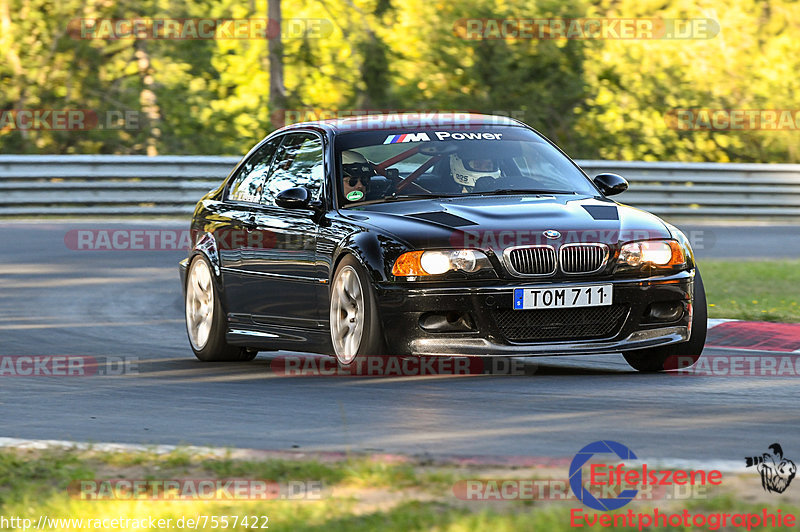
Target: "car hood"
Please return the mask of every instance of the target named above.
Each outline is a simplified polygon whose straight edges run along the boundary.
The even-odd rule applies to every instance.
[[[603,198],[568,195],[551,196],[543,195],[520,196],[516,195],[426,199],[375,204],[339,211],[347,218],[390,234],[403,241],[412,249],[422,249],[435,247],[492,249],[497,255],[510,246],[543,244],[556,245],[577,242],[598,242],[613,245],[634,240],[670,238],[669,230],[659,218],[647,212]],[[551,233],[545,237],[545,232],[555,231],[560,234]]]

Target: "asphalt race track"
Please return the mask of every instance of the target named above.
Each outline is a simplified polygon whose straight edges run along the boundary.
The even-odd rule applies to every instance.
[[[624,442],[640,456],[732,460],[763,452],[775,440],[797,455],[800,432],[796,407],[798,379],[789,377],[714,377],[636,374],[619,355],[530,359],[526,375],[391,377],[280,377],[269,369],[274,354],[261,354],[254,362],[234,364],[200,363],[192,354],[186,338],[177,268],[184,251],[78,251],[67,248],[64,235],[74,228],[185,228],[187,223],[36,222],[18,223],[0,223],[0,358],[23,355],[89,356],[106,361],[128,361],[128,374],[107,376],[0,376],[0,437],[131,443],[211,445],[263,449],[396,452],[408,454],[568,456],[598,438]],[[698,258],[742,256],[800,256],[797,226],[700,226],[687,229],[704,233],[706,241],[698,250]],[[706,354],[741,354],[734,350],[707,349]]]

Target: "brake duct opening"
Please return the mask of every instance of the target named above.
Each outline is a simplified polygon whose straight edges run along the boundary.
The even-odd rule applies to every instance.
[[[475,322],[469,312],[457,311],[448,311],[444,312],[432,312],[426,313],[420,316],[419,325],[422,329],[428,332],[438,333],[453,332],[472,332],[476,330]]]

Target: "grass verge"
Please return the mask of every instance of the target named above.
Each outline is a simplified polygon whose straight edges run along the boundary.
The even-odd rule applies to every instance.
[[[800,322],[800,260],[772,260],[768,261],[730,260],[704,260],[699,263],[706,291],[710,318],[728,318],[746,320],[781,322]]]
[[[146,453],[114,453],[68,450],[27,451],[7,449],[0,451],[0,529],[24,529],[18,520],[15,525],[1,518],[25,518],[38,525],[40,516],[46,516],[44,530],[123,530],[110,519],[129,519],[127,530],[266,530],[319,531],[423,530],[452,531],[494,530],[503,531],[529,530],[570,531],[573,511],[591,520],[607,514],[591,510],[575,500],[469,501],[454,497],[453,485],[457,480],[512,478],[566,478],[566,471],[538,468],[503,468],[480,466],[435,465],[427,462],[384,462],[366,457],[353,458],[337,462],[323,462],[312,459],[296,460],[258,460],[209,457],[178,451],[166,454]],[[67,491],[76,481],[117,479],[268,479],[283,483],[321,482],[324,488],[317,497],[267,500],[186,500],[144,499],[87,501]],[[616,513],[650,514],[657,507],[661,512],[680,513],[685,509],[697,514],[759,512],[764,511],[800,514],[799,496],[773,497],[762,492],[758,475],[724,477],[730,481],[724,489],[681,500],[635,501]],[[55,519],[83,519],[80,524]],[[760,527],[760,531],[779,528]]]

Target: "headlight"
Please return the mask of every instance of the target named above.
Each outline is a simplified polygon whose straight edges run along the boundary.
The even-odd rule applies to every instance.
[[[683,250],[688,266],[694,266],[694,254],[688,238],[683,232],[676,227],[670,224],[665,224],[669,230],[672,236],[680,245]]]
[[[686,259],[683,249],[677,241],[671,240],[667,241],[648,241],[632,242],[624,245],[621,250],[619,255],[618,264],[635,268],[642,266],[651,266],[668,268],[686,265]]]
[[[470,249],[463,249],[459,250],[445,250],[413,251],[402,254],[395,262],[392,269],[393,275],[400,277],[439,275],[452,271],[460,271],[468,273],[472,273],[485,268],[492,268],[491,264],[483,252]]]
[[[449,253],[440,251],[423,252],[420,259],[420,264],[423,270],[429,274],[442,274],[452,269],[453,265]]]

